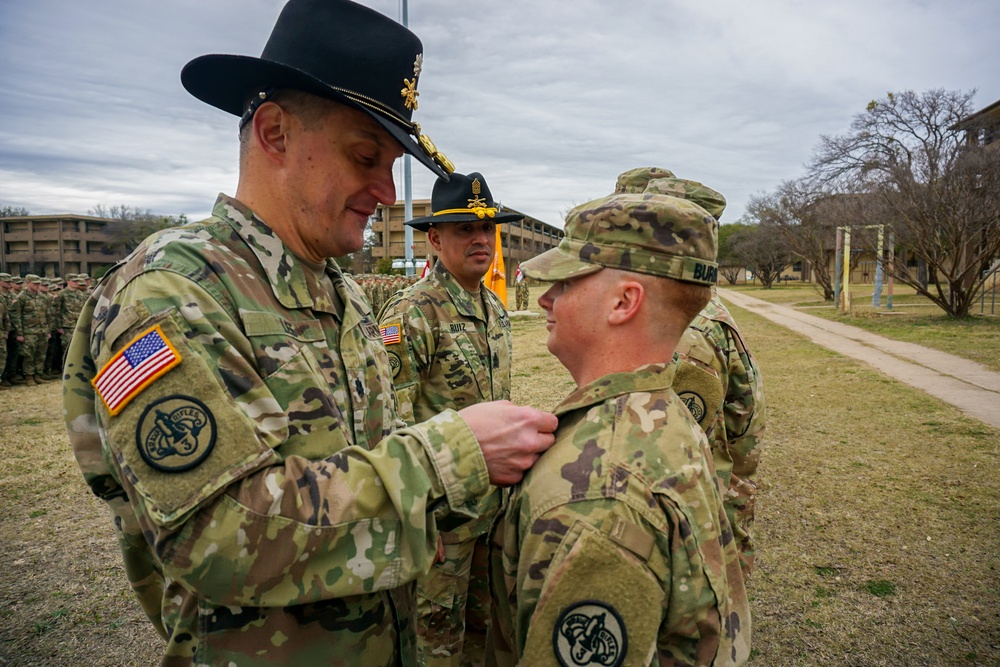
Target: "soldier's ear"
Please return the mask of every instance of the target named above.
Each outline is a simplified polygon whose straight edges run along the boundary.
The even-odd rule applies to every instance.
[[[436,252],[440,253],[441,249],[441,243],[439,230],[433,225],[428,228],[427,232],[427,236],[428,240]]]
[[[253,140],[268,159],[277,164],[283,163],[285,159],[286,141],[292,118],[291,114],[278,105],[272,102],[264,102],[253,116],[252,123]]]
[[[646,289],[640,282],[632,280],[623,280],[615,286],[614,297],[611,302],[611,309],[608,315],[608,323],[613,326],[625,324],[633,320],[639,313],[646,296]]]

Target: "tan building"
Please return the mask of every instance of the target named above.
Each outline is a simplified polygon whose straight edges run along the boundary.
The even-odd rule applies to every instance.
[[[557,245],[564,234],[563,230],[526,215],[522,220],[500,225],[504,262],[507,267],[512,267]],[[375,243],[372,249],[372,257],[376,260],[383,258],[402,259],[406,257],[404,202],[398,201],[391,206],[379,205],[373,217],[371,228],[375,235]],[[425,258],[436,256],[427,240],[425,232],[413,229],[413,257],[419,266]],[[412,201],[413,218],[431,215],[431,203],[429,199]],[[500,210],[519,212],[503,205]]]
[[[64,276],[71,273],[87,273],[93,276],[98,275],[124,256],[121,251],[110,250],[108,244],[111,239],[105,228],[112,220],[82,215],[66,214],[62,215],[0,217],[0,271],[22,276],[31,273],[49,277]]]

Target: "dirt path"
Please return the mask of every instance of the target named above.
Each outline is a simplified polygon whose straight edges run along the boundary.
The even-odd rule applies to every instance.
[[[847,325],[810,315],[791,308],[774,304],[730,290],[718,289],[720,296],[735,305],[760,315],[807,337],[815,343],[841,354],[865,362],[894,378],[924,391],[957,407],[966,414],[992,426],[1000,427],[1000,373],[992,371],[979,364],[947,353],[910,343],[896,341]]]

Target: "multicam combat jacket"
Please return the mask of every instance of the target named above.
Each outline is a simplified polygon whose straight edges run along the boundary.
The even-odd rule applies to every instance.
[[[407,424],[418,423],[449,409],[459,409],[485,401],[510,399],[512,345],[510,320],[502,303],[492,291],[481,285],[478,298],[463,289],[440,260],[427,276],[410,288],[397,294],[385,304],[378,319],[384,331],[393,326],[399,326],[399,341],[388,337],[386,344],[392,369],[400,415]],[[463,524],[448,539],[456,541],[471,539],[487,532],[500,505],[500,492],[496,489],[481,499],[478,509],[480,520]]]
[[[32,292],[25,288],[13,301],[10,314],[12,329],[17,335],[25,336],[32,335],[43,335],[49,333],[50,327],[50,316],[51,300],[47,294],[39,292]]]
[[[673,387],[709,437],[717,472],[725,492],[724,503],[739,548],[745,578],[752,573],[754,559],[753,532],[756,475],[765,425],[766,411],[761,375],[734,319],[716,294],[688,327],[676,350],[676,358],[680,361]]]
[[[705,436],[671,388],[675,365],[654,364],[633,372],[607,375],[575,391],[555,409],[560,421],[555,445],[541,457],[512,495],[504,521],[496,522],[492,573],[494,608],[491,629],[491,664],[546,666],[569,665],[740,665],[748,658],[751,630],[747,599],[733,537],[726,519]]]
[[[472,433],[456,413],[448,410],[427,423],[398,431],[388,361],[366,299],[333,261],[313,266],[293,256],[264,222],[235,200],[220,195],[209,220],[155,234],[108,274],[83,310],[68,354],[64,398],[68,429],[77,460],[92,491],[111,504],[128,575],[146,612],[168,642],[163,664],[260,665],[412,665],[414,631],[411,581],[428,570],[436,554],[438,507],[475,518],[474,501],[490,487],[485,463]],[[113,365],[125,358],[139,366],[155,350],[164,366],[152,376]],[[132,374],[131,384],[110,373]]]

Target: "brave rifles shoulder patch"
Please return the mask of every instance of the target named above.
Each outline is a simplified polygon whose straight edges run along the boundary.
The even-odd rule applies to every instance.
[[[215,418],[205,404],[192,397],[180,395],[169,395],[149,404],[139,419],[136,428],[136,441],[141,458],[151,467],[165,473],[180,473],[196,467],[208,457],[216,443],[217,430]]]
[[[627,634],[624,622],[618,612],[610,604],[595,600],[584,600],[568,606],[560,615],[553,632],[553,646],[555,654],[562,667],[617,667],[623,663],[627,652]]]
[[[181,363],[182,359],[181,355],[164,334],[160,325],[156,325],[139,334],[105,364],[93,379],[92,384],[111,415],[116,415],[123,410],[130,401],[156,380]]]
[[[704,399],[697,393],[689,391],[677,394],[697,422],[700,424],[706,415],[706,405]]]
[[[389,361],[392,377],[395,381],[401,370],[403,365],[399,355],[391,351],[388,354]]]

